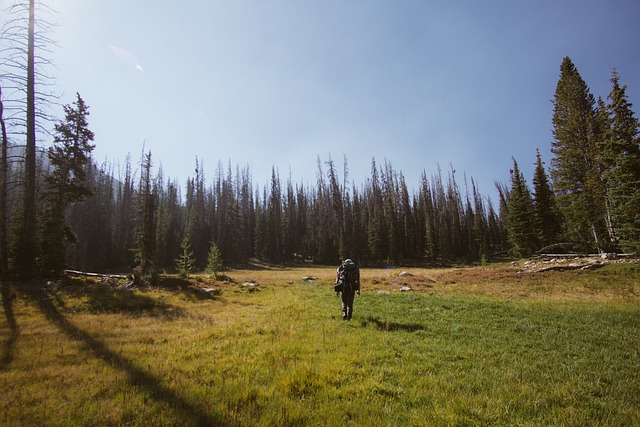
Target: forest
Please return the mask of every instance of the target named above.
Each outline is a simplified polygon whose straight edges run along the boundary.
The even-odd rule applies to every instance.
[[[0,269],[3,276],[24,279],[58,276],[66,269],[108,272],[128,272],[139,267],[141,274],[150,278],[162,273],[182,273],[238,265],[255,258],[279,265],[295,262],[334,264],[348,256],[364,265],[411,264],[487,263],[499,257],[527,257],[539,251],[632,252],[640,251],[640,151],[639,124],[617,71],[611,71],[611,92],[604,98],[594,96],[569,57],[563,58],[553,101],[551,160],[549,167],[544,166],[539,150],[535,162],[535,172],[529,184],[513,158],[510,183],[495,182],[500,200],[493,201],[480,193],[473,178],[460,177],[453,168],[430,175],[423,171],[421,182],[408,185],[403,174],[386,161],[371,160],[371,174],[365,183],[349,182],[348,161],[316,158],[316,184],[306,185],[280,176],[278,165],[273,165],[270,183],[255,183],[250,168],[218,162],[216,170],[207,172],[197,160],[194,174],[183,183],[165,177],[155,158],[143,148],[138,158],[127,158],[122,169],[109,163],[98,164],[92,157],[94,135],[90,128],[90,105],[79,94],[61,109],[56,100],[47,96],[48,78],[46,72],[47,23],[35,18],[31,2],[11,11],[16,16],[2,31],[3,58],[0,67],[0,121],[2,125],[2,151],[0,161]]]

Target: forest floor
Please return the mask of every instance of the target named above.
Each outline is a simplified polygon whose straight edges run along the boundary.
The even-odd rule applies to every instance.
[[[241,425],[636,425],[640,414],[640,263],[607,262],[597,268],[544,269],[589,261],[557,259],[494,264],[480,267],[362,269],[362,296],[356,300],[352,322],[341,321],[340,300],[332,291],[336,267],[301,266],[286,268],[261,264],[226,271],[217,280],[207,275],[192,275],[187,281],[167,276],[156,285],[133,289],[123,279],[68,277],[59,281],[3,284],[0,331],[0,424],[9,426],[40,425]]]

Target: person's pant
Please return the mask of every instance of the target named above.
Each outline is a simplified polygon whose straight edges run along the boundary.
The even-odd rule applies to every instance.
[[[342,292],[342,309],[343,319],[348,320],[352,318],[353,311],[353,307],[355,292],[345,291],[347,292]]]

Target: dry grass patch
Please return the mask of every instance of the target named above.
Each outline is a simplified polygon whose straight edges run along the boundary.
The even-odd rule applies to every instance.
[[[402,270],[398,269],[388,270],[363,270],[363,282],[365,289],[395,292],[406,286],[415,291],[446,293],[455,293],[490,296],[509,299],[585,301],[636,300],[640,295],[640,266],[636,264],[623,265],[611,265],[595,271],[551,271],[538,273],[521,271],[519,267],[506,265],[491,267],[476,267],[433,269],[424,269],[414,268],[407,270],[411,275],[401,276]]]

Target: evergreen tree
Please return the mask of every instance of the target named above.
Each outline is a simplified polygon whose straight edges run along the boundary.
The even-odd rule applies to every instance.
[[[279,176],[276,172],[275,168],[272,168],[271,187],[271,191],[267,206],[268,256],[271,261],[278,263],[283,260],[282,225],[282,199],[281,186]]]
[[[349,213],[351,220],[351,233],[349,253],[351,258],[360,264],[366,253],[367,241],[366,220],[366,207],[359,192],[357,190],[354,184],[353,193],[353,200],[350,206]]]
[[[178,186],[175,182],[169,182],[165,188],[159,176],[157,190],[159,202],[157,218],[157,245],[157,264],[159,268],[173,269],[175,260],[179,255],[182,227],[182,207],[180,203],[180,198]]]
[[[542,247],[557,243],[557,240],[562,230],[562,219],[559,211],[556,205],[555,196],[550,185],[541,157],[539,150],[537,150],[535,167],[533,180],[534,196],[534,217],[535,221],[536,235]]]
[[[135,252],[131,250],[135,245],[135,219],[136,215],[135,192],[135,184],[132,176],[130,155],[126,157],[124,177],[119,177],[118,181],[116,202],[115,206],[114,249],[116,253],[112,256],[115,261],[116,268],[129,268],[131,264],[135,262]]]
[[[400,234],[401,242],[401,255],[403,259],[415,258],[416,236],[416,227],[414,211],[412,207],[408,189],[406,183],[404,176],[400,173],[400,195],[401,199],[400,208],[400,222],[401,230]]]
[[[114,224],[114,182],[112,174],[106,163],[99,168],[93,164],[88,167],[86,181],[94,194],[81,202],[73,204],[67,209],[67,222],[73,225],[74,232],[77,236],[77,241],[69,249],[69,267],[89,271],[103,271],[113,266],[113,261],[111,257],[114,251],[113,247],[112,232]]]
[[[78,93],[73,106],[64,105],[65,120],[55,126],[54,144],[48,151],[49,162],[53,170],[45,179],[45,189],[42,195],[45,202],[42,251],[43,261],[43,267],[45,274],[56,274],[61,273],[65,266],[65,239],[74,239],[74,232],[66,225],[65,216],[66,209],[69,204],[79,202],[93,194],[86,181],[86,172],[90,164],[90,154],[95,146],[90,144],[94,137],[93,133],[88,127],[87,117],[89,113],[88,107]]]
[[[185,234],[181,242],[180,247],[181,249],[180,256],[175,260],[177,273],[179,278],[183,279],[187,279],[189,275],[193,270],[195,262],[194,255],[187,235]]]
[[[609,125],[601,144],[601,157],[604,168],[603,176],[607,186],[607,193],[608,201],[612,211],[612,221],[624,249],[634,251],[640,251],[640,140],[639,133],[640,125],[632,110],[632,105],[629,101],[626,92],[626,85],[620,86],[619,77],[615,69],[612,74],[611,82],[613,87],[608,97],[609,101],[607,108],[609,119]]]
[[[483,201],[476,184],[472,178],[472,187],[474,203],[474,211],[472,229],[471,235],[472,234],[476,251],[472,260],[487,262],[489,255],[488,251],[490,244],[489,239],[488,220]]]
[[[210,245],[208,256],[208,260],[207,264],[206,271],[207,272],[217,278],[217,273],[222,269],[223,263],[220,251],[217,244],[212,241]]]
[[[401,262],[401,241],[399,221],[399,211],[398,207],[400,204],[398,194],[399,193],[396,174],[393,169],[390,162],[386,161],[381,175],[383,208],[382,213],[386,230],[383,248],[383,257],[387,260],[394,262]]]
[[[536,247],[533,204],[530,193],[526,185],[524,178],[519,170],[516,160],[513,158],[513,169],[511,173],[511,189],[508,208],[508,239],[512,246],[513,255],[526,257],[534,252]]]
[[[371,183],[365,195],[369,199],[368,208],[368,222],[367,226],[368,232],[367,240],[368,252],[369,257],[376,261],[380,261],[384,259],[386,255],[386,242],[384,237],[385,233],[384,205],[380,183],[375,159],[372,159],[371,174]]]
[[[330,159],[326,162],[328,169],[327,168],[328,187],[327,196],[329,200],[330,209],[327,213],[330,233],[331,247],[337,247],[341,258],[344,259],[348,257],[346,249],[346,243],[344,237],[345,230],[344,225],[344,206],[343,193],[340,187],[339,181],[334,162]]]
[[[596,141],[600,138],[601,124],[597,119],[594,98],[570,58],[565,57],[561,65],[561,72],[554,96],[553,129],[554,140],[552,144],[552,151],[555,156],[551,164],[551,174],[557,194],[557,202],[567,221],[568,237],[575,241],[592,245],[601,250],[608,246],[608,237],[605,224],[606,211],[603,186],[600,176]]]
[[[156,195],[154,194],[151,179],[151,170],[152,166],[151,155],[151,151],[148,154],[144,155],[141,163],[142,169],[138,193],[139,199],[139,204],[137,208],[137,217],[136,238],[134,251],[135,255],[135,259],[138,264],[135,270],[134,276],[136,280],[142,279],[149,280],[154,280],[157,273],[156,266],[156,199]]]
[[[287,191],[286,200],[283,207],[283,219],[282,232],[283,252],[286,260],[291,259],[295,254],[299,253],[298,245],[300,238],[296,222],[296,216],[297,212],[295,192],[290,176],[287,183]]]
[[[256,257],[263,259],[267,258],[268,254],[268,237],[269,233],[268,228],[266,200],[267,200],[266,191],[266,186],[263,190],[263,196],[260,198],[258,189],[256,189],[256,203],[255,214],[256,218],[255,223],[255,233],[254,252]]]
[[[417,253],[418,257],[424,257],[428,263],[432,263],[437,259],[436,248],[435,225],[436,216],[434,210],[432,191],[425,173],[423,171],[422,178],[422,182],[420,194],[420,199],[421,211],[423,216],[424,226],[424,243],[423,250]]]

